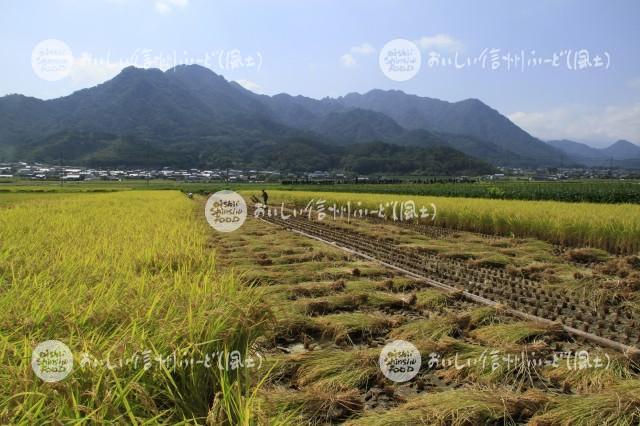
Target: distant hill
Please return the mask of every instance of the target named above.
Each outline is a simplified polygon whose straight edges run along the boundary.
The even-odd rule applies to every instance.
[[[291,141],[308,142],[299,147],[303,151],[311,146],[321,146],[330,155],[336,152],[333,148],[374,142],[401,145],[403,154],[416,148],[463,154],[497,165],[554,165],[559,163],[560,151],[532,137],[499,113],[476,99],[452,103],[393,91],[374,90],[363,95],[353,94],[338,98],[314,99],[284,94],[269,96],[256,94],[200,65],[177,66],[167,71],[129,67],[107,82],[61,98],[45,101],[20,95],[0,97],[0,159],[30,159],[73,158],[81,162],[170,163],[215,164],[224,159],[238,165],[255,163],[254,149],[271,159],[270,152],[281,152],[280,146],[290,146]],[[456,151],[441,151],[442,146]]]
[[[583,143],[576,142],[568,140],[553,140],[548,142],[548,144],[556,148],[562,150],[566,154],[572,157],[581,158],[599,159],[603,159],[604,155],[602,151],[596,148],[591,147]]]
[[[634,144],[628,141],[624,140],[618,140],[610,146],[601,150],[606,157],[612,158],[615,160],[623,160],[640,158],[640,146]],[[640,123],[637,124],[640,126]]]
[[[409,95],[397,90],[373,90],[365,94],[352,93],[343,97],[317,100],[300,96],[295,97],[284,94],[277,95],[273,97],[261,96],[262,102],[271,109],[276,120],[288,126],[298,128],[308,128],[329,115],[342,114],[353,109],[373,111],[391,119],[405,131],[424,130],[440,134],[441,141],[453,147],[457,144],[475,147],[466,154],[490,152],[490,156],[479,157],[497,164],[507,165],[558,165],[560,152],[525,132],[500,113],[475,99],[452,103],[430,98]],[[380,115],[367,115],[353,121],[343,120],[343,134],[358,134],[363,127],[375,128],[383,121]],[[391,128],[394,126],[388,122],[385,126],[387,141],[393,141]],[[459,138],[464,136],[474,139],[461,144]],[[398,139],[412,139],[398,131]],[[449,135],[456,135],[457,141],[449,140]],[[474,149],[483,144],[489,149]],[[363,123],[369,120],[373,121],[367,125]]]
[[[591,166],[610,166],[628,168],[637,168],[640,163],[640,146],[634,144],[628,141],[620,140],[605,148],[595,148],[583,143],[567,140],[555,140],[546,142],[550,145],[562,151],[565,155],[565,163],[571,161]]]
[[[500,147],[516,156],[528,158],[535,162],[553,164],[557,162],[557,151],[543,142],[533,137],[513,123],[506,117],[477,99],[470,99],[452,103],[436,99],[409,95],[399,91],[373,90],[365,94],[352,93],[335,101],[346,107],[355,107],[372,110],[386,114],[406,129],[422,129],[439,132],[467,135],[493,144]]]

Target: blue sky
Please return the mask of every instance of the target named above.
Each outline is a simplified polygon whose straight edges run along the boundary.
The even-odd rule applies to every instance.
[[[65,0],[33,1],[4,0],[0,6],[0,62],[1,67],[0,94],[19,93],[49,99],[106,81],[128,63],[166,68],[174,63],[209,58],[210,69],[259,93],[273,94],[284,92],[315,97],[336,96],[378,88],[391,89],[452,101],[476,97],[499,111],[533,134],[544,139],[567,138],[602,146],[622,137],[640,144],[640,2],[636,0],[586,1],[573,0],[405,1],[399,0],[341,1],[155,0]],[[525,59],[550,59],[564,51],[587,50],[592,66],[594,55],[608,55],[607,66],[567,69],[563,55],[555,67],[548,64],[506,70],[506,60],[500,59],[501,66],[494,70],[477,64],[458,68],[454,66],[428,66],[427,59],[433,55],[458,60],[459,65],[492,49],[496,49],[500,58],[525,54]],[[410,40],[420,49],[423,65],[415,77],[402,83],[385,77],[378,64],[379,51],[388,41],[399,38]],[[69,77],[54,82],[41,79],[32,71],[31,53],[38,42],[49,39],[63,40],[72,51],[74,60]],[[240,57],[233,70],[226,58]]]

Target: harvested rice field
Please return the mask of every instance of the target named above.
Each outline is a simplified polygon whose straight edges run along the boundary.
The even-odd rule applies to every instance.
[[[244,278],[265,291],[265,300],[273,311],[273,328],[260,341],[268,356],[271,369],[258,393],[266,412],[284,413],[292,424],[398,425],[419,424],[529,424],[533,425],[574,424],[638,424],[640,406],[637,355],[632,349],[638,344],[635,315],[638,268],[635,256],[614,256],[600,250],[565,248],[537,240],[486,236],[434,227],[413,227],[381,221],[325,219],[322,223],[302,217],[285,219],[266,216],[262,219],[249,218],[240,231],[228,234],[212,233],[210,245],[218,247],[220,259],[242,273]],[[377,362],[384,345],[397,340],[410,341],[420,352],[422,363],[419,373],[411,380],[400,384],[384,377]],[[568,323],[580,331],[624,343],[625,352],[566,331],[562,325]],[[487,306],[465,297],[465,291],[476,293],[498,303]],[[416,275],[426,275],[453,288],[447,291]],[[511,314],[515,309],[550,321],[538,321]]]

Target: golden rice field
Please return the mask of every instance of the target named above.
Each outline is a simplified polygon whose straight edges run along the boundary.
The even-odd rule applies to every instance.
[[[569,246],[589,246],[604,249],[614,253],[637,253],[640,249],[640,204],[613,204],[571,203],[551,201],[535,201],[501,200],[381,194],[277,191],[270,191],[270,204],[278,205],[282,202],[293,203],[303,207],[310,201],[326,200],[325,207],[335,204],[339,206],[346,206],[347,202],[355,203],[362,202],[362,208],[377,209],[380,203],[398,201],[413,200],[418,208],[424,205],[428,207],[432,203],[436,204],[437,214],[433,224],[455,229],[508,236],[533,237],[553,243]]]
[[[117,424],[158,423],[249,423],[251,414],[252,397],[247,370],[229,371],[199,366],[171,368],[154,359],[177,353],[180,359],[201,359],[207,354],[239,350],[244,359],[264,326],[265,314],[256,290],[243,286],[234,275],[217,271],[214,250],[208,247],[206,226],[195,203],[179,192],[138,191],[106,194],[12,195],[0,204],[0,365],[0,424],[22,424],[113,423]],[[31,370],[31,352],[38,342],[50,339],[61,340],[71,348],[74,356],[74,371],[63,382],[43,383]],[[119,362],[140,355],[149,350],[149,369],[142,368],[142,362],[120,366]],[[93,362],[81,367],[84,352]]]

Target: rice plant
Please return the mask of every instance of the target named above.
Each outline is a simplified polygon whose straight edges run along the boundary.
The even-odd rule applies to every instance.
[[[56,196],[18,194],[19,201],[0,208],[0,361],[0,424],[80,423],[205,422],[213,406],[217,423],[246,424],[252,422],[253,371],[220,369],[180,362],[205,359],[215,354],[223,359],[235,350],[244,360],[252,353],[256,337],[263,333],[268,310],[261,302],[259,290],[245,286],[234,274],[218,272],[214,251],[206,247],[206,226],[195,211],[196,205],[177,192],[120,192],[108,194],[67,194]],[[70,347],[75,359],[75,368],[69,376],[57,383],[45,383],[31,370],[31,352],[38,343],[50,339],[61,340]],[[136,359],[136,365],[125,361]]]
[[[426,222],[453,229],[517,237],[532,237],[553,243],[575,247],[587,246],[602,249],[614,253],[637,253],[640,249],[640,206],[636,204],[614,204],[574,203],[550,201],[526,201],[482,199],[359,193],[342,193],[291,191],[272,191],[271,196],[278,202],[285,202],[305,206],[311,200],[325,200],[324,206],[346,206],[348,202],[361,204],[358,208],[373,210],[388,202],[413,200],[417,207],[435,204],[437,208],[436,220]],[[385,213],[390,214],[392,208],[387,208]]]

